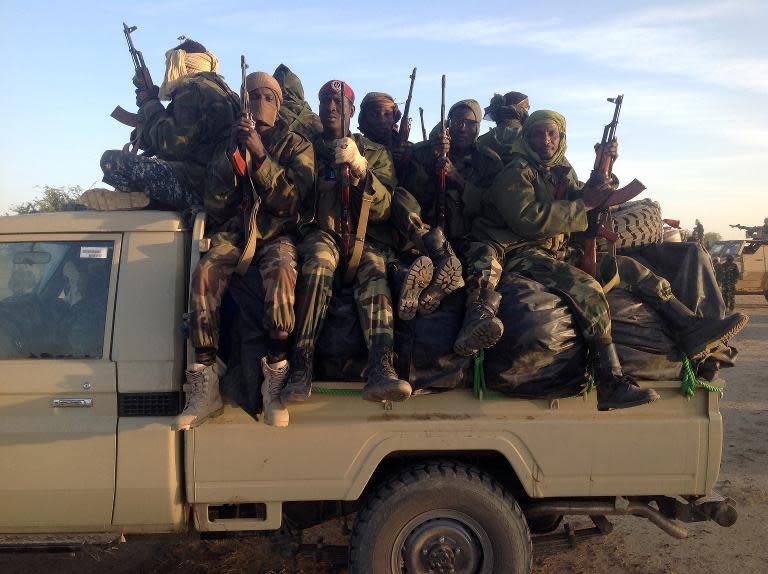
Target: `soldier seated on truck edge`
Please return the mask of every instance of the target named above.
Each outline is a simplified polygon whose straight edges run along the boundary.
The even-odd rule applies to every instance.
[[[630,407],[655,401],[660,396],[651,389],[641,389],[623,372],[611,336],[610,310],[601,283],[565,260],[567,238],[570,233],[587,230],[587,212],[603,204],[614,189],[597,179],[582,185],[566,158],[566,119],[556,111],[540,110],[531,114],[524,124],[522,136],[516,140],[514,158],[495,179],[484,200],[481,213],[472,223],[468,278],[468,306],[474,308],[474,315],[466,320],[454,347],[458,353],[467,355],[495,344],[503,332],[503,325],[497,317],[501,296],[495,290],[503,272],[515,272],[537,281],[566,299],[596,361],[595,372],[599,410]],[[617,256],[614,268],[618,267],[620,284],[655,309],[670,328],[679,348],[693,360],[702,359],[716,346],[727,341],[746,324],[747,316],[738,313],[721,320],[697,317],[673,295],[669,283],[631,258]],[[609,152],[617,155],[617,145],[614,141]],[[599,267],[610,267],[607,256]]]
[[[297,273],[297,256],[295,244],[300,204],[311,199],[314,170],[314,156],[311,144],[304,136],[288,130],[284,121],[277,119],[282,100],[281,87],[272,76],[262,71],[247,75],[246,81],[251,119],[242,116],[231,127],[231,136],[218,146],[210,163],[210,172],[216,176],[209,181],[210,192],[205,198],[205,207],[212,233],[212,246],[192,274],[189,322],[191,342],[195,350],[195,362],[187,371],[187,404],[173,428],[184,430],[198,425],[222,408],[216,359],[218,349],[221,300],[233,274],[241,261],[246,240],[256,241],[250,265],[258,268],[264,291],[264,312],[261,320],[270,340],[267,356],[262,358],[264,413],[266,424],[286,427],[289,421],[288,411],[279,399],[288,374],[289,337],[294,328],[294,296]],[[244,198],[254,213],[243,213]]]

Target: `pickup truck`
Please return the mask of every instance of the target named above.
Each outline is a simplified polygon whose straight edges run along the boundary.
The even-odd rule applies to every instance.
[[[739,279],[736,284],[736,295],[763,295],[768,301],[768,240],[752,239],[750,240],[729,240],[715,242],[710,249],[710,253],[715,261],[723,263],[728,255],[732,256],[739,269]]]
[[[469,388],[416,396],[401,404],[369,404],[354,393],[360,384],[316,381],[310,401],[292,406],[289,428],[269,427],[230,402],[219,416],[188,432],[173,432],[170,424],[182,405],[181,389],[188,352],[180,327],[187,304],[189,275],[206,246],[204,213],[186,228],[177,214],[141,210],[137,212],[69,212],[0,217],[0,534],[0,540],[50,541],[74,535],[196,532],[240,536],[266,531],[295,532],[338,516],[355,516],[348,553],[352,573],[525,573],[531,570],[532,544],[553,537],[564,514],[591,516],[596,534],[610,532],[609,515],[630,515],[645,518],[675,538],[687,537],[685,522],[712,520],[727,527],[737,520],[733,503],[714,492],[724,445],[719,393],[700,390],[689,400],[680,392],[680,381],[653,382],[662,399],[648,406],[599,413],[594,392],[559,400],[477,400]]]

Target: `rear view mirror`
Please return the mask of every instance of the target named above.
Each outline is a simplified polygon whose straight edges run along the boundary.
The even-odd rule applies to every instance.
[[[47,264],[51,261],[51,254],[43,251],[26,251],[13,254],[13,264],[38,264],[42,265]]]

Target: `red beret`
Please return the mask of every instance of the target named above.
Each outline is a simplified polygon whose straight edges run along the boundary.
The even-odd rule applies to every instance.
[[[320,88],[318,96],[321,99],[325,95],[331,94],[334,95],[340,93],[342,84],[341,80],[330,80]],[[344,92],[347,98],[350,102],[354,103],[355,99],[355,95],[349,84],[344,84]]]

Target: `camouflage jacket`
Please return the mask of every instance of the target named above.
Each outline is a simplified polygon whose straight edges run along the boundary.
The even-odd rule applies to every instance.
[[[397,234],[389,222],[392,192],[396,184],[396,179],[390,154],[385,147],[375,143],[360,134],[353,134],[353,138],[356,142],[361,154],[368,160],[368,170],[365,178],[361,180],[357,186],[351,186],[351,234],[354,238],[363,193],[373,197],[373,201],[370,210],[366,236],[386,245],[397,246]],[[343,234],[342,223],[342,208],[340,184],[340,172],[334,160],[334,150],[324,140],[321,134],[314,139],[315,161],[315,191],[312,201],[308,201],[303,205],[301,222],[302,234],[313,228],[318,228],[333,234],[340,242]]]
[[[141,127],[139,147],[158,158],[168,162],[183,186],[203,198],[206,192],[207,172],[206,167],[221,141],[228,139],[231,127],[240,114],[240,99],[226,84],[221,77],[214,73],[198,73],[183,82],[173,94],[173,98],[166,109],[157,99],[149,101],[138,110],[138,120]]]
[[[562,247],[567,234],[587,230],[587,210],[580,196],[583,185],[578,179],[573,169],[566,160],[550,169],[537,166],[518,154],[500,173],[483,197],[479,216],[472,221],[471,235],[473,240],[493,243],[502,253],[528,246],[537,246],[556,251]]]
[[[288,130],[281,121],[265,144],[268,157],[260,164],[253,164],[251,174],[254,190],[262,201],[257,216],[257,239],[266,240],[280,235],[295,233],[299,222],[299,207],[312,196],[314,172],[314,154],[311,143],[301,135]],[[243,231],[242,192],[244,184],[236,174],[231,160],[233,152],[228,141],[221,144],[210,164],[209,192],[205,197],[204,203],[213,229],[217,231],[238,232]]]
[[[445,234],[450,240],[455,241],[467,238],[469,233],[471,218],[479,213],[483,193],[491,184],[502,167],[500,160],[494,152],[475,144],[467,154],[459,158],[450,158],[454,165],[466,182],[464,189],[460,190],[447,181],[446,190]],[[432,149],[431,143],[427,141],[414,144],[403,167],[400,185],[413,195],[420,205],[422,212],[422,220],[429,225],[436,225],[437,218],[438,177],[435,166],[435,159]]]
[[[735,262],[729,263],[723,262],[717,267],[718,282],[725,287],[733,288],[740,277],[740,270]]]
[[[516,120],[511,121],[493,128],[478,138],[477,143],[480,147],[485,147],[496,153],[500,158],[504,166],[513,159],[512,152],[512,145],[522,132],[522,124]]]

